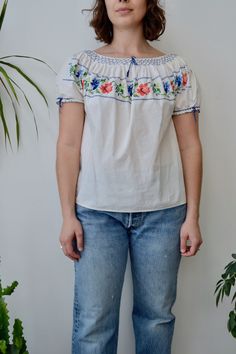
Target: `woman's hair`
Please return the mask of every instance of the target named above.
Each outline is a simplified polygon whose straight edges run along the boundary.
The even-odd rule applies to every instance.
[[[163,33],[165,29],[166,24],[165,11],[160,5],[160,0],[147,0],[147,10],[145,15],[143,19],[143,31],[145,39],[150,41],[157,40]],[[90,26],[94,28],[96,35],[95,39],[99,40],[108,44],[112,43],[113,35],[113,25],[108,16],[104,0],[95,0],[94,6],[90,9],[84,9],[81,11],[92,11],[92,19],[89,23]]]

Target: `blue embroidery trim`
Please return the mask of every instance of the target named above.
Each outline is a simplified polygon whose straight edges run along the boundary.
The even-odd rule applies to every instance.
[[[176,109],[174,112],[174,114],[179,114],[183,112],[185,112],[189,110],[193,111],[197,111],[200,112],[200,106],[195,106],[186,108],[182,109],[178,109],[180,110]]]
[[[198,105],[194,105],[196,106],[189,107],[184,109],[174,110],[175,111],[171,114],[174,115],[179,115],[184,113],[193,112],[193,114],[195,122],[196,122],[197,118],[196,112],[200,113],[200,106]]]
[[[173,101],[175,100],[167,97],[163,97],[159,98],[157,97],[145,98],[137,97],[139,98],[134,98],[134,97],[129,100],[126,101],[118,98],[116,97],[110,96],[106,96],[99,94],[95,94],[92,96],[90,96],[86,94],[85,95],[84,97],[87,97],[91,99],[97,97],[101,97],[105,99],[111,99],[126,103],[132,103],[132,101],[137,101],[141,100],[145,101],[150,100],[162,100]]]
[[[87,54],[89,56],[94,60],[101,63],[114,64],[129,64],[130,62],[130,58],[132,57],[122,57],[124,58],[118,57],[111,57],[99,54],[94,50],[86,49],[82,51]],[[176,53],[169,53],[164,55],[156,57],[141,57],[143,58],[135,57],[135,59],[137,64],[141,64],[148,65],[153,64],[157,65],[165,63],[174,59],[177,55]]]
[[[63,102],[79,102],[83,103],[85,101],[74,98],[66,97],[58,96],[56,99],[56,104],[58,104],[60,108],[61,107],[62,107]]]

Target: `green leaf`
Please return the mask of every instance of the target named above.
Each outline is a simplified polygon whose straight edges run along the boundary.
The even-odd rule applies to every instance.
[[[225,293],[228,297],[229,296],[231,287],[231,284],[227,281],[225,284]]]
[[[214,293],[214,295],[217,291],[222,285],[223,284],[218,284],[218,285],[215,290]]]
[[[25,93],[21,87],[12,79],[11,80],[18,88],[22,93],[23,94],[27,104],[29,107],[33,115],[35,126],[36,128],[37,138],[39,137],[37,124],[36,121],[36,117],[35,115],[32,107],[29,100],[28,99]]]
[[[17,281],[13,281],[11,285],[3,289],[2,290],[2,294],[3,296],[7,295],[11,295],[14,291],[17,286],[18,286],[18,282]]]
[[[5,340],[0,340],[0,353],[5,354],[7,354],[7,350],[6,352],[7,348],[7,345]]]
[[[230,266],[229,270],[228,268],[228,273],[231,274],[235,274],[236,276],[236,262],[234,262],[234,264]]]
[[[232,261],[231,262],[227,264],[224,268],[225,269],[226,269],[231,266],[231,265],[235,263],[236,262]]]
[[[216,286],[224,281],[222,280],[224,279],[220,279],[216,284]]]
[[[7,7],[8,0],[5,0],[3,4],[2,9],[0,15],[0,30],[1,30],[3,23]]]
[[[224,295],[225,289],[226,288],[222,287],[221,298],[221,302],[222,302]]]
[[[218,293],[216,299],[216,306],[218,306],[219,301],[222,290],[222,288],[221,288]]]
[[[0,57],[0,59],[12,58],[16,57],[23,58],[27,58],[35,60],[40,62],[44,64],[50,68],[50,70],[51,70],[56,74],[57,74],[56,72],[49,64],[42,60],[35,57],[22,55],[12,55],[8,56]]]
[[[235,315],[234,311],[230,311],[229,316],[229,324],[230,332],[232,332],[236,327],[236,313]]]
[[[23,330],[22,321],[18,319],[15,319],[14,325],[13,328],[13,342],[14,346],[20,350],[20,353],[25,352],[27,348],[26,346],[26,342],[23,336]]]
[[[14,88],[14,87],[11,82],[10,78],[8,74],[3,67],[0,66],[0,71],[3,75],[7,82],[10,87],[10,88],[13,93],[13,94],[19,104],[19,102],[18,97]],[[3,82],[2,79],[1,81]]]
[[[6,122],[5,115],[3,110],[3,106],[2,101],[0,96],[0,118],[1,118],[4,129],[5,146],[6,148],[6,137],[8,137],[9,142],[12,147],[10,137],[7,124]]]
[[[4,340],[8,346],[10,338],[9,335],[9,312],[7,308],[7,304],[5,302],[3,298],[0,298],[0,340]]]
[[[17,348],[12,344],[11,344],[8,349],[8,353],[6,354],[20,354],[20,350]]]
[[[16,128],[17,142],[17,147],[19,147],[20,130],[19,122],[19,118],[18,117],[16,108],[14,102],[8,89],[5,84],[0,77],[0,80],[5,88],[11,100],[13,107],[15,115],[16,124]]]
[[[0,63],[5,65],[9,66],[14,69],[22,76],[33,86],[34,86],[39,93],[43,98],[47,106],[48,106],[48,102],[45,96],[41,90],[36,83],[17,66],[13,64],[0,60]]]

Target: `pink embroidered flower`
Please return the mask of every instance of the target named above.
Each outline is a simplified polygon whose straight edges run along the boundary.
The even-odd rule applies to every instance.
[[[150,88],[149,88],[147,83],[143,83],[145,84],[140,84],[138,88],[137,87],[137,92],[142,96],[146,95],[150,92]]]
[[[184,72],[182,76],[183,80],[183,86],[185,86],[186,85],[188,80],[188,76],[186,72],[185,73]]]
[[[112,84],[111,82],[107,82],[107,83],[102,84],[100,87],[101,92],[105,94],[108,93],[110,93],[112,90]]]
[[[84,79],[81,80],[82,88],[83,90],[84,88]]]

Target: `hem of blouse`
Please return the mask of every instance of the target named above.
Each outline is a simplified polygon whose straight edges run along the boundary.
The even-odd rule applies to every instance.
[[[99,208],[95,206],[89,206],[79,203],[76,200],[76,205],[78,205],[89,209],[102,211],[113,212],[127,212],[125,213],[134,212],[145,212],[161,210],[174,207],[177,206],[184,205],[182,204],[187,204],[186,198],[185,200],[179,201],[173,204],[169,204],[164,206],[162,206],[155,208],[148,209],[124,210],[119,210]]]
[[[183,113],[192,112],[196,112],[196,111],[200,113],[200,106],[196,106],[192,107],[179,110],[173,112],[172,115],[179,115]]]

